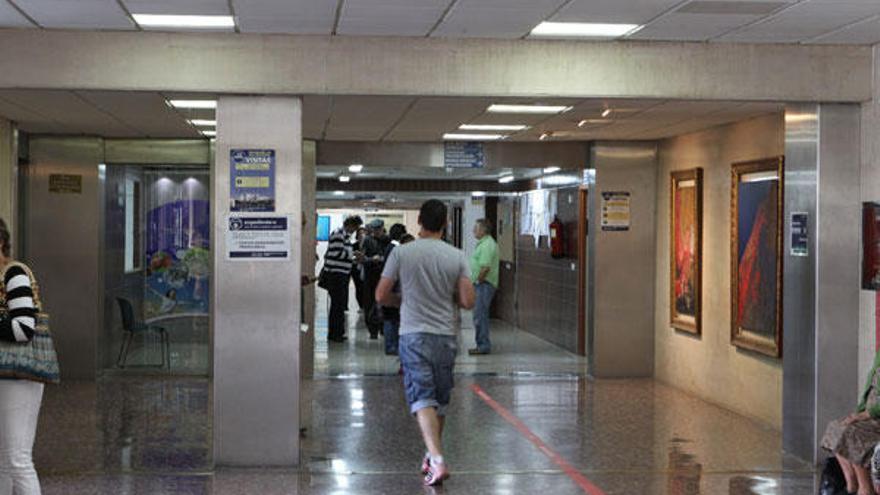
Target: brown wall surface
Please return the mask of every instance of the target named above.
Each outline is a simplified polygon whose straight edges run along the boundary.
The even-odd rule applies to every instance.
[[[782,362],[735,348],[730,342],[730,166],[735,162],[776,156],[784,154],[784,123],[781,115],[772,115],[661,141],[659,151],[659,177],[657,183],[657,225],[655,325],[655,378],[715,403],[778,428],[782,421]],[[703,271],[703,329],[701,337],[676,332],[669,325],[669,231],[669,176],[671,171],[696,167],[704,168]]]

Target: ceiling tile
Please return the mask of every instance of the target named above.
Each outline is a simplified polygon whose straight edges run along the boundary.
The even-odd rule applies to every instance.
[[[61,124],[67,133],[113,137],[122,136],[139,136],[137,130],[113,118],[73,92],[65,91],[19,90],[0,90],[0,98],[13,103],[41,116],[41,120],[35,124],[50,125]]]
[[[880,18],[873,18],[866,21],[860,22],[842,29],[833,31],[814,39],[809,40],[810,43],[825,44],[855,44],[872,45],[880,43]]]
[[[32,24],[14,8],[7,2],[4,1],[0,3],[0,27],[13,27],[17,28],[32,27],[36,27]]]
[[[138,14],[191,15],[230,15],[229,5],[227,0],[123,0],[123,2],[131,13]]]
[[[332,113],[327,127],[326,138],[330,140],[361,140],[378,141],[403,114],[406,109],[414,100],[410,97],[374,97],[334,96],[333,101]]]
[[[257,33],[327,34],[331,34],[333,28],[338,0],[232,0],[238,20],[238,24],[242,32]]]
[[[675,14],[666,15],[629,37],[633,39],[655,40],[704,41],[721,35],[739,27],[757,20],[761,17],[750,15],[721,15],[699,14]]]
[[[575,0],[561,10],[550,20],[564,22],[595,22],[643,24],[679,4],[682,0]]]
[[[47,28],[91,29],[109,29],[134,30],[135,26],[115,0],[16,0],[17,4],[41,25]]]
[[[815,0],[798,4],[767,20],[717,38],[721,41],[746,42],[798,42],[810,39],[880,13],[880,2],[844,0],[826,1]]]
[[[187,123],[188,116],[183,115],[166,104],[164,97],[157,93],[142,93],[103,91],[84,91],[76,93],[81,97],[105,113],[111,115],[117,120],[134,129],[143,137],[161,138],[166,137],[189,137],[196,138],[200,136],[196,129]]]
[[[444,21],[434,32],[433,36],[488,38],[518,38],[525,35],[563,4],[565,0],[542,0],[533,2],[518,0],[507,2],[500,0],[463,0],[455,4]]]
[[[303,109],[302,113],[303,125],[303,135],[308,139],[321,139],[325,124],[331,113],[332,97],[326,96],[308,95],[303,97]]]
[[[427,35],[430,30],[439,20],[448,6],[448,0],[359,0],[344,2],[337,31],[341,35],[421,36]]]

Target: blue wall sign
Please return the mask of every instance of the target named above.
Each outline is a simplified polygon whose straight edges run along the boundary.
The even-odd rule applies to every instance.
[[[444,144],[444,166],[447,168],[483,168],[485,164],[485,156],[483,143],[479,142],[455,141],[449,141]]]
[[[275,191],[275,150],[265,149],[260,150],[238,149],[231,149],[230,154],[230,175],[231,179],[230,200],[230,211],[237,212],[274,212],[276,196]]]
[[[790,254],[793,256],[808,256],[809,252],[808,247],[809,238],[808,225],[808,213],[804,212],[795,212],[791,214],[791,245]]]

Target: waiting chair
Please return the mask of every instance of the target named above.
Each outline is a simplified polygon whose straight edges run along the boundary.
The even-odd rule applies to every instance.
[[[123,341],[117,361],[118,368],[125,368],[130,345],[136,333],[142,334],[151,332],[156,333],[160,336],[160,340],[162,347],[162,361],[160,365],[145,365],[151,367],[165,368],[166,364],[170,367],[170,342],[168,334],[164,327],[144,324],[135,320],[133,307],[130,301],[124,298],[116,298],[121,312],[123,326],[123,330],[126,334],[125,340]]]

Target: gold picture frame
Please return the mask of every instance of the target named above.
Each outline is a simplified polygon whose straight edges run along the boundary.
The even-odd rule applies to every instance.
[[[782,356],[782,314],[783,238],[784,156],[732,164],[731,172],[731,343],[738,347],[778,358]]]
[[[669,211],[670,225],[670,324],[675,330],[701,335],[702,331],[702,296],[703,172],[702,168],[689,169],[670,173],[670,207]]]

